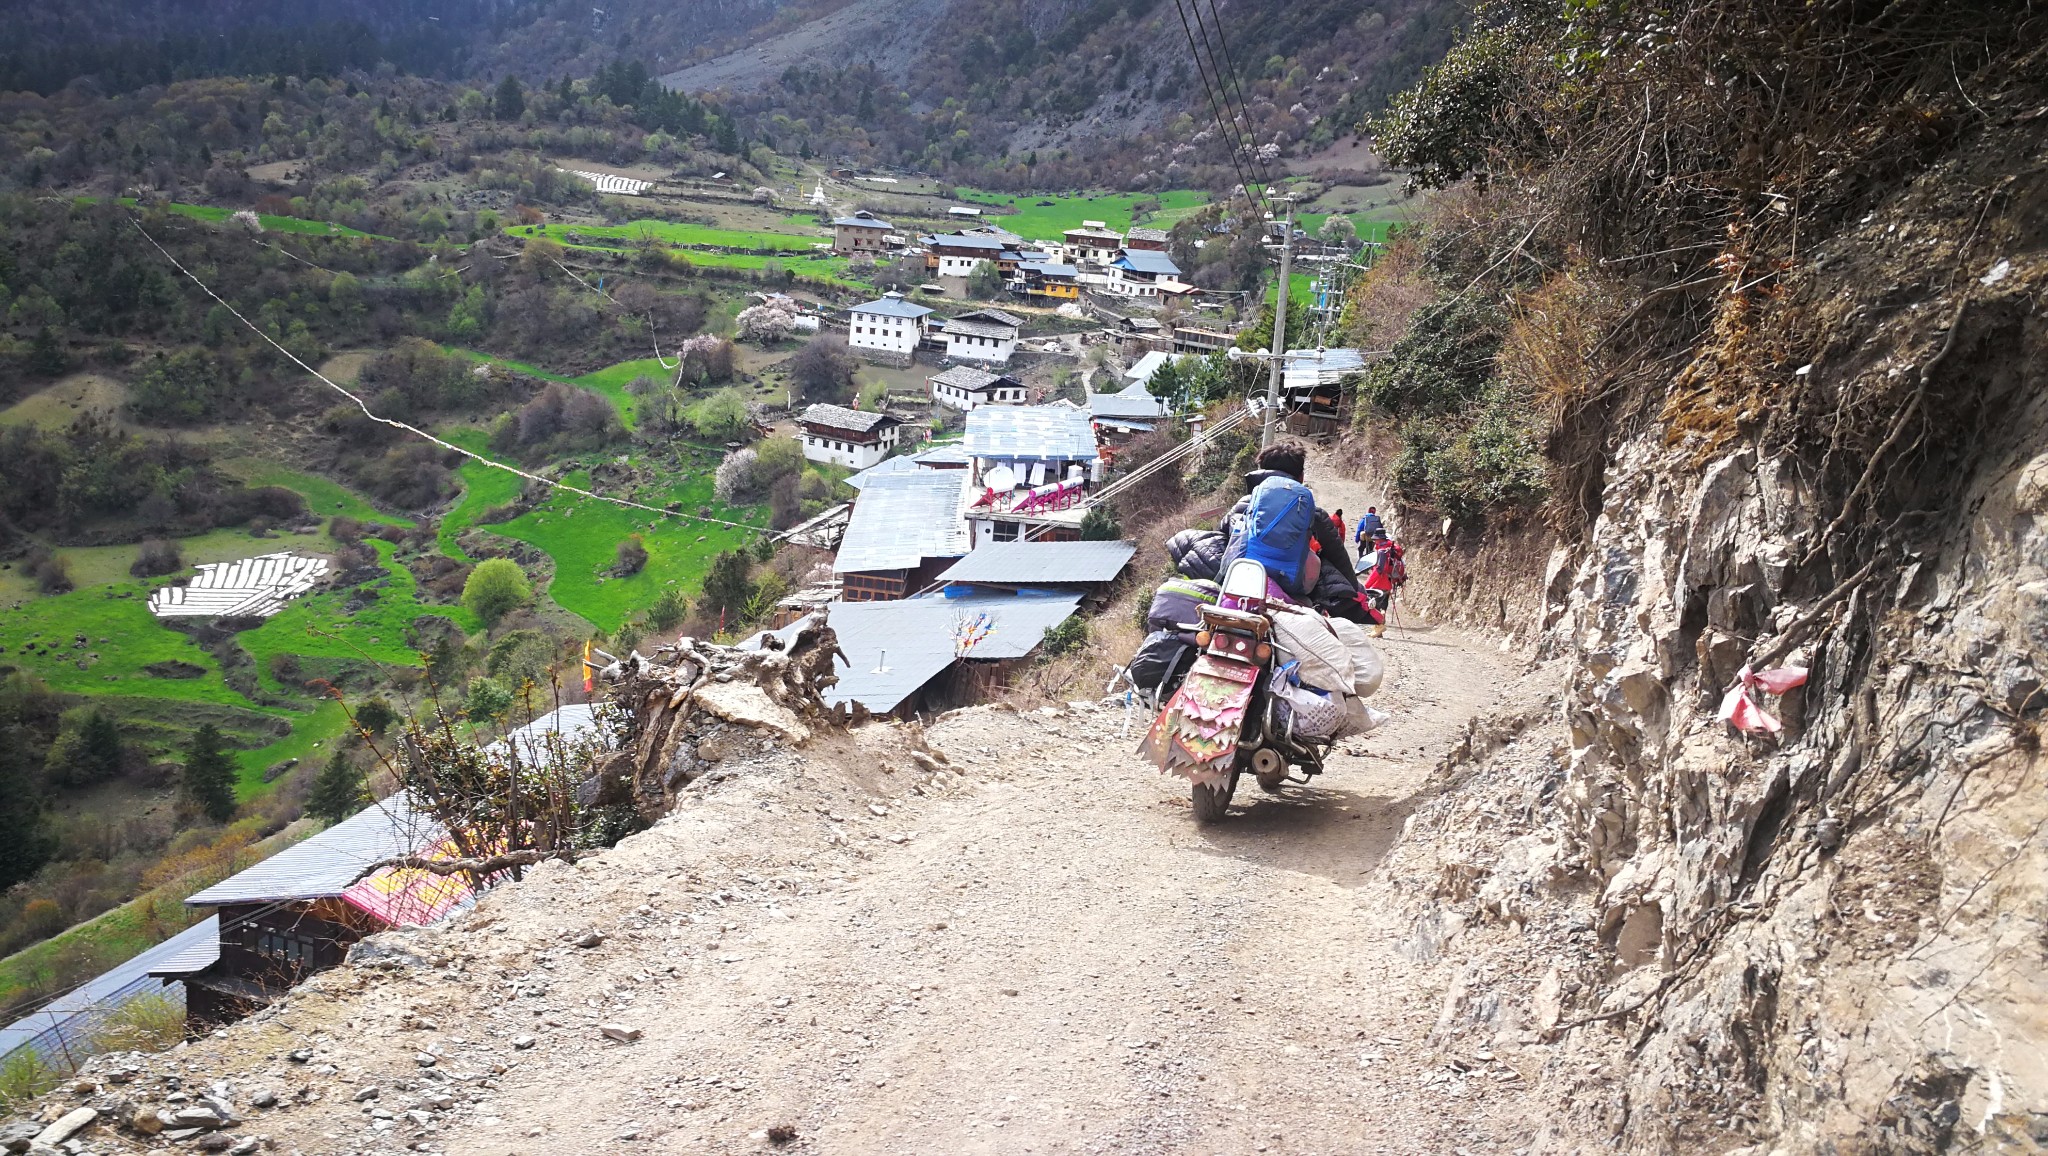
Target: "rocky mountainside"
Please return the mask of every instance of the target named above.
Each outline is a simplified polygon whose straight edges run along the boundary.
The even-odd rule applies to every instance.
[[[964,176],[971,161],[980,181],[1018,187],[1142,185],[1193,178],[1198,165],[1230,183],[1229,142],[1219,135],[1210,103],[1211,84],[1239,117],[1240,149],[1265,149],[1268,162],[1301,149],[1313,151],[1363,131],[1364,121],[1443,53],[1465,9],[1443,0],[1289,4],[1252,0],[1184,8],[1146,0],[1069,0],[1027,5],[1008,0],[861,0],[803,20],[788,10],[759,38],[665,76],[664,83],[689,91],[721,91],[777,141],[796,135],[822,154]]]
[[[1917,71],[1801,74],[1803,55],[1773,55],[1805,110],[1773,105],[1764,90],[1726,90],[1723,57],[1680,38],[1654,68],[1610,74],[1635,100],[1573,106],[1539,134],[1512,108],[1431,154],[1455,164],[1516,169],[1516,196],[1473,195],[1445,221],[1469,246],[1457,255],[1425,236],[1417,268],[1449,268],[1443,281],[1392,277],[1354,302],[1368,323],[1399,280],[1431,301],[1394,345],[1411,367],[1455,331],[1491,356],[1463,412],[1372,411],[1363,466],[1400,495],[1419,608],[1508,632],[1545,674],[1546,694],[1476,725],[1386,867],[1413,884],[1416,937],[1464,972],[1437,1025],[1445,1036],[1542,1038],[1568,1050],[1545,1078],[1556,1112],[1544,1150],[1572,1150],[1589,1132],[1630,1153],[2037,1152],[2048,1139],[2048,843],[2040,728],[2048,697],[2048,404],[2039,303],[2048,279],[2041,38],[2024,23],[1934,88]],[[1805,25],[1847,52],[1963,34],[1959,25],[1908,21]],[[1459,291],[1528,254],[1560,259],[1499,292],[1507,320],[1474,319]],[[1542,512],[1484,484],[1515,451],[1539,456],[1548,471]],[[1458,65],[1529,84],[1510,31],[1461,55]],[[1805,138],[1735,132],[1751,111],[1807,125]],[[1647,107],[1680,162],[1634,153]],[[1663,100],[1723,101],[1718,124]],[[1708,224],[1675,211],[1676,203],[1722,205]],[[1602,199],[1615,182],[1636,182],[1638,199]],[[1748,164],[1772,183],[1736,191]],[[1766,27],[1744,43],[1780,43]]]

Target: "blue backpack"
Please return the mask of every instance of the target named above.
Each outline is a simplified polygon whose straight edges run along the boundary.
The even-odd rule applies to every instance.
[[[1312,491],[1302,483],[1281,477],[1268,477],[1252,491],[1244,517],[1238,556],[1259,562],[1266,567],[1269,576],[1297,595],[1302,593],[1302,580],[1310,551],[1315,505]]]

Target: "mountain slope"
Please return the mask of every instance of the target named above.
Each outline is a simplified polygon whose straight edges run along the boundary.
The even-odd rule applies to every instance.
[[[1145,0],[1062,0],[1028,5],[1012,0],[860,0],[796,27],[666,75],[663,82],[686,91],[723,90],[757,136],[860,162],[900,165],[1016,188],[1176,182],[1233,183],[1235,174],[1180,8]],[[1318,149],[1350,134],[1443,53],[1465,9],[1450,0],[1378,0],[1372,3],[1281,4],[1276,0],[1234,0],[1209,10],[1204,65],[1218,64],[1243,115],[1241,148],[1265,148],[1269,156]]]

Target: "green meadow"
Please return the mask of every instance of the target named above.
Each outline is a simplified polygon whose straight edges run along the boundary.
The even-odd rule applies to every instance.
[[[1207,193],[1194,190],[1172,190],[1159,194],[1160,210],[1148,218],[1133,221],[1132,208],[1139,201],[1147,198],[1146,194],[1103,194],[1087,196],[1009,195],[990,193],[963,188],[956,191],[960,203],[1011,210],[989,216],[988,222],[1026,238],[1050,241],[1061,241],[1064,231],[1081,227],[1083,221],[1098,220],[1119,233],[1136,226],[1167,227],[1210,201]]]

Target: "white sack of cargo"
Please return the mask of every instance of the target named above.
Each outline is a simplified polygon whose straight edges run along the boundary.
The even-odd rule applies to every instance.
[[[1273,641],[1283,664],[1288,661],[1299,662],[1298,679],[1304,685],[1344,695],[1353,694],[1354,680],[1349,649],[1331,628],[1330,621],[1321,615],[1270,604],[1267,609],[1273,625]]]
[[[1384,679],[1384,664],[1381,656],[1371,643],[1367,630],[1360,624],[1345,619],[1329,619],[1329,624],[1348,652],[1352,674],[1351,693],[1360,698],[1369,697],[1380,689]]]

